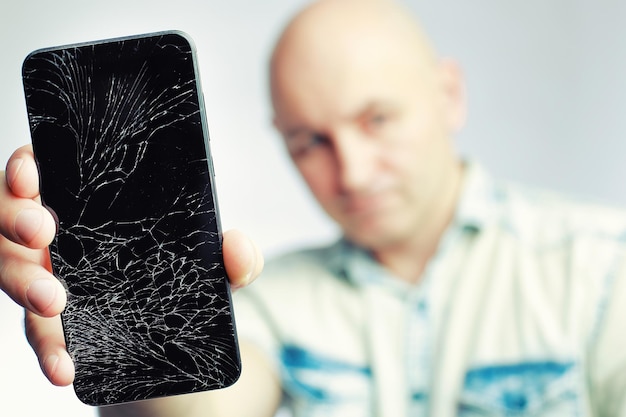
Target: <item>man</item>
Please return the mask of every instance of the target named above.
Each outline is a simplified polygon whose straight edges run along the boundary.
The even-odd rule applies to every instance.
[[[387,1],[327,0],[312,4],[291,21],[278,41],[271,59],[271,90],[276,125],[298,170],[323,208],[341,226],[345,237],[331,247],[295,252],[269,263],[262,281],[236,293],[236,309],[244,369],[241,380],[227,390],[102,409],[101,415],[180,415],[271,416],[282,401],[298,416],[501,415],[626,415],[626,352],[619,322],[626,299],[626,215],[619,211],[566,201],[560,197],[495,182],[475,163],[461,161],[453,150],[452,137],[463,124],[465,114],[462,79],[455,63],[438,58],[415,21],[397,5]],[[60,331],[41,316],[56,316],[64,305],[63,291],[45,270],[45,257],[37,249],[45,247],[53,235],[53,223],[37,204],[36,173],[29,149],[19,150],[9,161],[1,205],[0,282],[4,290],[27,309],[27,333],[49,379],[58,385],[71,383],[72,367],[62,345]],[[260,262],[240,235],[225,235],[225,254],[230,280],[240,287],[257,274]]]

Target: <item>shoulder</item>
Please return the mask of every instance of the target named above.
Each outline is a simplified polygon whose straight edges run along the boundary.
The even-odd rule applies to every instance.
[[[260,277],[252,284],[237,291],[234,297],[237,314],[243,327],[242,334],[259,334],[263,328],[270,328],[269,332],[278,340],[288,340],[303,345],[320,343],[317,339],[320,334],[327,334],[330,328],[345,328],[344,324],[356,322],[361,315],[362,304],[359,293],[335,266],[343,254],[342,246],[340,242],[330,246],[297,250],[274,257],[268,261]]]
[[[262,274],[264,280],[280,281],[286,279],[292,281],[295,279],[305,279],[310,276],[318,276],[335,275],[328,261],[336,256],[337,249],[336,244],[325,246],[299,249],[282,253],[272,257],[267,261]]]
[[[499,215],[500,228],[515,244],[521,259],[526,260],[518,265],[528,273],[520,274],[526,281],[544,289],[546,297],[557,311],[561,307],[565,317],[580,314],[580,322],[590,319],[589,328],[594,328],[594,317],[598,318],[602,307],[608,300],[616,281],[622,279],[622,267],[626,262],[626,211],[620,208],[598,203],[590,200],[547,190],[504,183],[500,189],[503,194]]]
[[[301,269],[304,267],[323,267],[320,263],[331,257],[336,250],[336,244],[328,245],[316,247],[303,248],[291,251],[281,253],[270,258],[267,263],[265,270],[274,273],[280,273],[283,271],[288,271],[294,268]]]
[[[554,245],[583,240],[612,242],[619,245],[626,244],[626,209],[596,202],[589,199],[572,196],[543,189],[505,182],[494,184],[498,207],[498,218],[502,225],[507,228],[522,240],[537,245]]]
[[[329,245],[299,249],[279,254],[268,259],[258,280],[249,289],[261,296],[265,293],[269,294],[279,292],[283,295],[292,292],[300,297],[306,294],[310,296],[320,292],[335,291],[340,287],[349,287],[341,272],[341,263],[343,255],[341,241]]]

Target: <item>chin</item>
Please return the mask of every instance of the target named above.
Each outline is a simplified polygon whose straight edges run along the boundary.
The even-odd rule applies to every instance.
[[[376,251],[395,244],[403,238],[404,234],[388,227],[380,227],[364,226],[360,227],[356,226],[351,229],[351,231],[346,231],[346,234],[349,240],[358,245],[366,249]]]

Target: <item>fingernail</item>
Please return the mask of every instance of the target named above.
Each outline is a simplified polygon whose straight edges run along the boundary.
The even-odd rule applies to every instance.
[[[244,278],[243,286],[245,286],[249,284],[252,278],[253,273],[256,271],[257,258],[257,249],[253,241],[252,240],[248,240],[249,249],[251,256],[253,260],[249,266],[249,269],[247,273]]]
[[[56,284],[50,280],[46,279],[39,279],[32,282],[25,293],[28,301],[35,310],[40,313],[43,313],[52,305],[56,298],[57,288]]]
[[[243,252],[245,252],[245,246],[247,246],[248,254],[242,253],[245,257],[252,260],[247,266],[247,270],[244,276],[233,284],[232,289],[238,289],[243,288],[249,284],[252,278],[253,273],[256,267],[256,257],[255,248],[253,242],[249,239],[247,239],[248,244],[239,249]]]
[[[46,357],[43,362],[42,365],[44,372],[48,377],[52,376],[56,370],[57,366],[59,362],[59,357],[55,354],[53,354]]]
[[[18,173],[24,161],[20,158],[19,158],[11,160],[7,165],[6,170],[6,179],[9,186],[12,186],[14,178]]]
[[[30,243],[40,230],[43,222],[43,215],[41,210],[33,209],[25,209],[20,211],[16,218],[15,225],[15,232],[20,239],[25,243]]]

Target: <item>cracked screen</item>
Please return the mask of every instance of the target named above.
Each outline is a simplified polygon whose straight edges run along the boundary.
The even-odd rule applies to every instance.
[[[193,51],[185,36],[175,31],[36,51],[26,58],[22,72],[34,150],[40,171],[42,200],[58,217],[58,234],[50,248],[54,274],[64,283],[68,293],[68,305],[62,316],[68,351],[76,364],[75,392],[83,402],[97,406],[224,387],[236,381],[240,369],[229,291],[222,260],[220,227],[212,179],[212,168]]]

